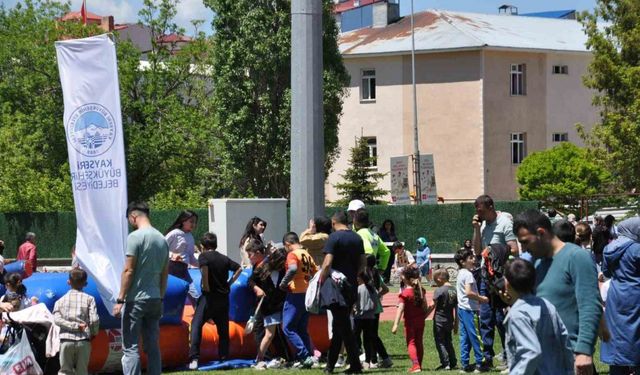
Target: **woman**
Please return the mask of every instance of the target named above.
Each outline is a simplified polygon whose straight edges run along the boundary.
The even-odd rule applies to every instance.
[[[196,306],[196,302],[199,296],[199,294],[188,271],[189,266],[197,268],[199,265],[195,255],[195,242],[192,233],[196,228],[198,217],[196,213],[190,210],[184,210],[178,216],[174,222],[166,232],[165,237],[169,247],[169,274],[179,278],[189,283],[189,298],[193,306]]]
[[[240,251],[241,265],[243,268],[247,268],[251,267],[251,263],[248,257],[247,253],[247,249],[252,241],[257,241],[263,244],[264,243],[263,236],[265,229],[266,231],[267,222],[255,216],[250,219],[245,228],[244,234],[241,238],[239,245]]]
[[[286,252],[283,250],[276,250],[267,258],[264,253],[266,249],[259,243],[253,240],[247,248],[248,257],[254,268],[249,284],[252,288],[258,300],[262,299],[260,306],[260,310],[258,315],[262,317],[264,326],[264,336],[260,341],[254,369],[263,370],[267,368],[267,363],[264,361],[266,353],[276,335],[277,330],[282,322],[282,314],[284,303],[286,296],[286,292],[280,289],[279,286],[285,274],[285,268]]]
[[[604,252],[602,269],[605,276],[611,278],[610,285],[607,296],[605,312],[605,320],[610,332],[610,341],[602,343],[601,360],[610,365],[610,375],[626,375],[636,373],[640,370],[640,319],[640,217],[635,217],[621,222],[618,226],[618,238],[606,247]]]
[[[327,216],[319,216],[309,221],[309,227],[302,232],[300,236],[300,244],[307,250],[314,260],[317,265],[321,265],[324,259],[324,255],[323,250],[325,245],[332,230],[331,221]]]
[[[388,219],[386,219],[383,223],[379,233],[380,238],[385,242],[393,242],[398,241],[398,239],[395,232],[395,226],[392,220]]]

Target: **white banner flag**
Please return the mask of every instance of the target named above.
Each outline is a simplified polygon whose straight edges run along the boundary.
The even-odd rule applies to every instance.
[[[121,274],[124,267],[124,252],[128,228],[126,217],[127,195],[124,149],[116,54],[114,43],[106,34],[89,38],[56,42],[57,58],[64,99],[64,119],[77,224],[76,253],[79,263],[95,280],[106,307],[110,312],[119,291]]]
[[[410,204],[411,200],[409,190],[409,176],[408,172],[409,168],[409,156],[401,156],[399,157],[391,157],[390,162],[391,162],[390,169],[391,191],[391,196],[393,204],[399,205]]]
[[[420,174],[421,196],[422,204],[437,204],[437,193],[435,172],[434,159],[432,154],[422,154],[420,157]]]

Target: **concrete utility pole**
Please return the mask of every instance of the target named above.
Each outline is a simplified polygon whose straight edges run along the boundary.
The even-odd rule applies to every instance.
[[[422,204],[420,173],[420,158],[419,145],[418,128],[417,105],[416,80],[415,57],[414,21],[414,1],[411,0],[411,13],[410,17],[411,25],[411,47],[412,69],[413,108],[413,117],[414,139],[414,178],[415,200],[416,204]]]
[[[323,97],[322,0],[293,0],[291,4],[291,15],[292,21],[291,38],[291,170],[290,229],[298,233],[308,226],[309,219],[324,214],[324,147],[323,124]]]

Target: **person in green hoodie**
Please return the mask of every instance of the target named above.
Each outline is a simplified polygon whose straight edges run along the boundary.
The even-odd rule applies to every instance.
[[[522,247],[530,252],[535,260],[536,278],[536,296],[544,298],[554,305],[567,329],[574,354],[576,375],[591,375],[593,371],[593,359],[602,309],[598,288],[597,273],[589,254],[575,244],[562,242],[553,232],[551,222],[547,216],[536,210],[528,210],[515,217],[514,230]]]

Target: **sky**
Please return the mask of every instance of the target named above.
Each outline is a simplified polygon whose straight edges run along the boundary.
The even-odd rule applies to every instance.
[[[575,9],[580,11],[594,9],[597,0],[414,0],[414,11],[429,9],[442,9],[446,10],[496,14],[500,5],[507,3],[518,7],[520,13],[525,13],[552,10],[560,10]],[[116,23],[127,23],[138,22],[138,12],[142,7],[143,0],[86,0],[88,11],[101,15],[113,15]],[[214,13],[203,4],[202,0],[179,0],[177,7],[176,23],[185,29],[188,34],[193,34],[194,30],[190,21],[194,19],[201,19],[206,21],[200,30],[211,33],[211,23]],[[400,0],[400,11],[402,15],[410,14],[411,0]],[[9,8],[13,7],[19,0],[0,0],[0,3]],[[71,10],[79,10],[83,0],[71,0]]]

